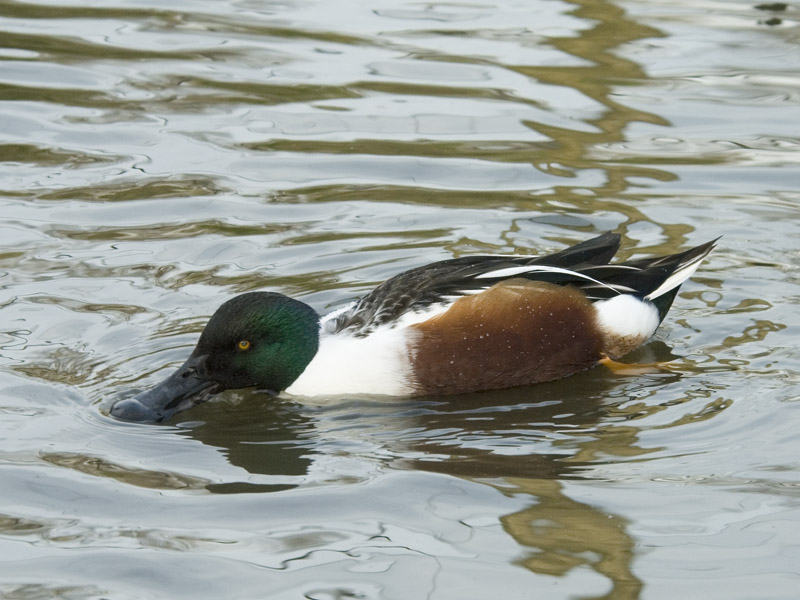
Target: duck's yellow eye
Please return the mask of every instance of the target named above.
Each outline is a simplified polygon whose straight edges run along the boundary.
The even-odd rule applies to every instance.
[[[242,351],[246,351],[250,348],[251,344],[249,340],[242,340],[237,343],[237,348]]]

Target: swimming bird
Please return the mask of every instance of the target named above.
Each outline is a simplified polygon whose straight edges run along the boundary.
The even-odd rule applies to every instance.
[[[223,390],[255,387],[273,395],[328,396],[373,394],[399,396],[454,394],[521,386],[562,378],[631,352],[652,336],[667,313],[679,289],[714,247],[715,240],[676,254],[609,264],[620,245],[620,235],[608,233],[546,256],[479,255],[444,260],[402,272],[346,306],[323,317],[305,303],[274,292],[248,292],[228,300],[212,315],[187,361],[162,383],[136,396],[116,402],[109,411],[116,418],[133,421],[161,422]]]

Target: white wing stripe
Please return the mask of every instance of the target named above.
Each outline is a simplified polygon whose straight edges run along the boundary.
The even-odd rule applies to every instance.
[[[500,278],[508,278],[522,273],[533,272],[542,268],[535,266],[518,266],[516,267],[510,267],[484,273],[476,276],[475,279]]]
[[[548,273],[546,272],[565,274],[587,280],[616,292],[618,294],[622,294],[616,288],[584,274],[574,271],[557,267],[547,266],[533,265],[529,266],[511,267],[485,273],[476,276],[476,279],[493,278],[503,278],[512,277],[524,273]]]

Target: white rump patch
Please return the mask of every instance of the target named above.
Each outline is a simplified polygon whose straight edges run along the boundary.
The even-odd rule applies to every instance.
[[[642,301],[632,295],[621,295],[610,299],[594,302],[598,324],[605,333],[612,336],[623,338],[642,338],[642,341],[652,336],[658,327],[660,322],[657,308],[651,303]]]

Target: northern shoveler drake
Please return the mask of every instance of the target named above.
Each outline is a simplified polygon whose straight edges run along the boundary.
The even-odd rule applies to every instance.
[[[210,319],[189,358],[177,371],[156,387],[112,405],[111,416],[131,421],[161,421],[226,389],[257,387],[275,396],[282,391],[301,396],[372,394],[399,396],[454,394],[527,385],[561,378],[592,367],[605,358],[619,358],[650,339],[665,316],[682,283],[691,276],[712,249],[716,240],[673,255],[609,264],[621,244],[619,235],[608,233],[547,256],[469,256],[429,264],[396,275],[360,299],[321,318],[309,305],[274,292],[250,292],[235,297],[223,304]]]

